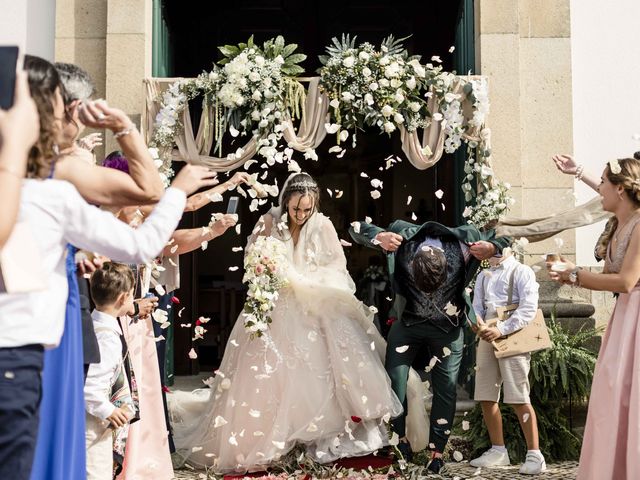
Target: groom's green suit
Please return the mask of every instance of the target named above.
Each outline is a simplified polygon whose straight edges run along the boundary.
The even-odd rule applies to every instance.
[[[415,363],[422,366],[431,363],[433,398],[430,420],[430,448],[440,452],[444,451],[454,419],[456,398],[456,384],[464,345],[462,328],[465,316],[472,323],[476,322],[469,293],[466,288],[474,277],[481,262],[471,255],[465,245],[480,241],[492,242],[498,253],[511,242],[511,238],[496,238],[493,230],[482,232],[472,225],[450,228],[436,222],[428,222],[420,226],[399,220],[392,223],[386,230],[374,225],[360,222],[359,233],[350,228],[351,237],[359,244],[385,251],[373,241],[378,234],[386,231],[399,234],[404,240],[396,252],[387,252],[388,269],[395,295],[395,300],[391,316],[397,317],[388,335],[385,365],[392,382],[392,387],[405,408],[405,415],[393,420],[393,429],[401,437],[405,436],[406,398],[406,387],[410,365]],[[428,294],[419,291],[413,283],[410,271],[411,259],[420,246],[435,239],[441,245],[447,259],[447,279],[434,293]]]

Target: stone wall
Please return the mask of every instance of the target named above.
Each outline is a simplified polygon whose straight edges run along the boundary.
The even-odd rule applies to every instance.
[[[574,205],[572,177],[558,174],[550,159],[554,152],[572,152],[571,54],[569,0],[476,0],[476,63],[479,67],[478,73],[489,77],[491,108],[488,120],[492,133],[494,166],[498,176],[512,185],[512,194],[517,201],[511,212],[515,216],[535,217],[560,211]],[[536,263],[544,253],[556,249],[552,240],[529,245],[527,263]],[[575,255],[575,233],[567,232],[560,236],[564,241],[563,254]]]
[[[143,102],[142,79],[151,75],[152,47],[152,0],[57,0],[56,11],[55,61],[75,63],[87,70],[96,84],[97,89],[96,98],[105,98],[109,103],[122,109],[139,125]],[[98,157],[117,148],[117,144],[107,132],[105,149],[96,152]]]

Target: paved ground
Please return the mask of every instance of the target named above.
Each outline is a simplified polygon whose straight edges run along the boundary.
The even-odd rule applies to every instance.
[[[480,469],[469,466],[466,462],[463,463],[453,463],[447,464],[447,472],[441,475],[428,475],[420,476],[413,480],[432,479],[461,480],[465,479],[482,480],[521,480],[534,478],[537,480],[571,480],[576,478],[577,468],[577,462],[566,462],[550,465],[545,473],[534,477],[526,475],[518,475],[519,466],[506,467],[502,467],[491,469]],[[197,480],[212,479],[216,477],[207,477],[203,472],[195,472],[187,470],[176,471],[176,479],[185,480]]]
[[[455,463],[447,463],[447,472],[440,475],[420,475],[410,480],[434,479],[449,480],[521,480],[534,478],[538,480],[572,480],[576,478],[577,468],[577,462],[566,462],[549,465],[545,473],[534,477],[518,474],[519,465],[510,467],[500,467],[492,469],[480,469],[469,466],[467,462]],[[207,378],[212,375],[206,372],[198,376],[176,378],[176,384],[172,389],[189,391],[202,386],[202,379]],[[207,476],[203,471],[194,471],[187,469],[182,469],[175,472],[177,480],[211,480],[217,478],[213,476]]]

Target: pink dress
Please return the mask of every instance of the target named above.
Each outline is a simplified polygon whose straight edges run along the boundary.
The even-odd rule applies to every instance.
[[[605,333],[596,365],[589,403],[588,414],[577,479],[582,480],[633,480],[640,479],[640,283],[629,293],[620,294]],[[605,263],[605,273],[619,273],[633,231],[640,222],[640,216],[631,219],[625,234],[619,240],[615,252],[609,251]]]
[[[140,420],[131,425],[127,442],[123,470],[116,480],[170,480],[174,478],[163,406],[158,362],[151,316],[133,323],[129,318],[122,322],[123,331],[126,338],[139,391]]]

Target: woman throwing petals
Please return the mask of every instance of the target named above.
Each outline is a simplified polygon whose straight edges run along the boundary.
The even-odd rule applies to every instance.
[[[632,157],[609,162],[603,173],[598,190],[602,198],[603,209],[614,214],[612,227],[607,234],[602,236],[596,249],[599,256],[605,259],[604,272],[600,274],[584,270],[563,259],[562,263],[548,264],[551,277],[561,283],[580,286],[592,290],[613,292],[619,295],[604,337],[596,365],[590,398],[588,414],[577,479],[584,480],[617,479],[640,479],[640,359],[640,231],[637,227],[640,223],[640,161]]]

